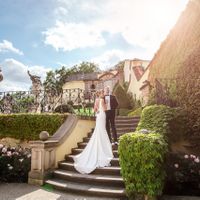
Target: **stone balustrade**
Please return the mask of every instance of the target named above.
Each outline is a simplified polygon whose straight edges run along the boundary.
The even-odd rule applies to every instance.
[[[31,166],[31,170],[29,173],[29,178],[28,180],[29,184],[39,185],[43,185],[45,179],[51,176],[52,172],[57,166],[58,162],[64,160],[65,155],[70,153],[72,148],[77,147],[77,142],[81,142],[82,138],[87,136],[88,132],[94,127],[95,123],[94,118],[79,118],[75,115],[69,115],[65,122],[61,126],[56,132],[53,136],[49,137],[46,141],[31,141],[30,144],[32,150]]]

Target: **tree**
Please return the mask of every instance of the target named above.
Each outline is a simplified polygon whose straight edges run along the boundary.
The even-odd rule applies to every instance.
[[[86,73],[99,72],[100,70],[97,64],[90,62],[83,62],[78,65],[73,66],[76,67],[78,71],[78,73]]]
[[[119,108],[130,109],[134,108],[133,107],[130,96],[129,96],[124,88],[119,84],[117,84],[114,89],[113,92],[115,95],[117,99],[119,104]]]
[[[47,72],[47,75],[45,80],[43,84],[46,91],[47,90],[54,91],[59,94],[62,90],[62,87],[65,83],[68,77],[74,74],[81,73],[87,73],[96,72],[100,71],[100,70],[97,65],[91,62],[83,62],[78,65],[74,65],[73,67],[69,68],[63,67],[54,71],[50,70],[52,71]]]
[[[53,90],[57,91],[58,89],[59,88],[60,88],[58,80],[56,78],[56,74],[55,72],[51,70],[52,71],[47,72],[46,79],[43,84],[43,85],[45,89],[45,90],[49,90],[53,91]]]
[[[121,61],[117,63],[114,67],[114,69],[119,70],[123,70],[124,68],[124,63],[126,62],[123,61]]]

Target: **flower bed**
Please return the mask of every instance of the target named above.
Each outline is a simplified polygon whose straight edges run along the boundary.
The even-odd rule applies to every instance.
[[[31,150],[27,148],[23,148],[19,146],[17,148],[15,147],[5,146],[1,144],[0,145],[0,182],[27,182],[28,178],[28,172],[30,171],[31,163]]]
[[[168,154],[166,162],[166,171],[168,175],[166,181],[164,193],[172,195],[185,195],[196,196],[200,196],[200,157],[195,155],[174,154],[170,153],[172,154]]]

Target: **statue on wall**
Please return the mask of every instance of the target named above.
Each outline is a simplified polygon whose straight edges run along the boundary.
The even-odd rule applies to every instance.
[[[42,83],[40,79],[41,79],[41,77],[34,75],[30,74],[29,70],[28,73],[28,74],[32,82],[32,92],[34,93],[39,92],[42,88]]]
[[[41,79],[41,77],[34,75],[32,75],[29,71],[29,69],[27,72],[32,82],[32,84],[31,91],[34,96],[35,101],[34,99],[35,112],[40,112],[41,107],[40,102],[41,104],[41,98],[40,96],[42,95],[40,95],[42,91],[42,83],[40,79]]]
[[[0,83],[3,79],[3,76],[1,68],[0,69]]]

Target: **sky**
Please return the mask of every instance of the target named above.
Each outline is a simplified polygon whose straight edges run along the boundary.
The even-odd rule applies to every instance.
[[[185,8],[189,0],[97,0],[5,0],[0,0],[0,66],[3,72],[4,80],[0,84],[0,91],[14,90],[26,90],[30,88],[31,82],[27,74],[28,69],[32,74],[39,75],[44,80],[47,71],[56,69],[62,66],[70,67],[83,61],[95,62],[103,70],[113,66],[122,60],[138,58],[142,59],[151,60],[158,49],[160,45],[176,22],[181,13]]]

